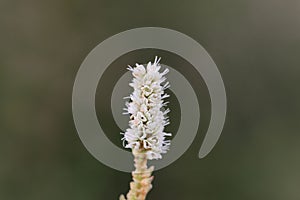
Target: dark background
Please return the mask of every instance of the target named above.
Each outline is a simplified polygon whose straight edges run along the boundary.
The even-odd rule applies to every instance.
[[[203,122],[200,126],[199,134],[190,148],[181,158],[168,167],[155,172],[154,187],[147,199],[180,199],[233,200],[237,199],[250,200],[300,200],[300,132],[300,95],[299,91],[300,77],[300,1],[261,0],[161,1],[131,0],[113,1],[55,0],[36,1],[32,0],[17,1],[13,0],[1,0],[0,5],[0,200],[37,200],[68,199],[77,200],[118,199],[119,195],[127,192],[131,174],[116,171],[105,166],[90,155],[80,141],[73,123],[71,107],[72,86],[78,69],[82,61],[95,46],[110,36],[132,28],[148,26],[165,27],[185,33],[199,42],[208,52],[216,63],[223,77],[228,97],[228,110],[226,122],[221,138],[211,153],[201,161],[197,156],[209,119],[209,98],[203,82],[199,88],[204,97],[199,99]],[[141,53],[134,52],[120,62],[123,68],[135,61],[144,62],[152,59],[157,52],[167,64],[173,64],[180,68],[180,61],[176,62],[176,56],[154,50]],[[110,114],[101,109],[101,94],[97,93],[97,111],[105,116]],[[111,131],[108,135],[116,144],[121,137],[119,132]],[[171,114],[175,121],[178,114],[176,109]],[[190,80],[201,80],[190,76]]]

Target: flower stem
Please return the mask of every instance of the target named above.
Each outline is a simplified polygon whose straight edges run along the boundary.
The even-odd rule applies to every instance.
[[[130,190],[127,195],[127,200],[145,200],[147,194],[151,189],[152,187],[151,183],[153,179],[153,175],[152,177],[151,175],[154,169],[154,167],[147,168],[147,157],[145,152],[146,151],[141,149],[137,150],[133,149],[134,161],[135,171],[132,172],[132,176],[133,180],[130,184]],[[119,200],[126,200],[124,196],[125,195],[121,195]]]

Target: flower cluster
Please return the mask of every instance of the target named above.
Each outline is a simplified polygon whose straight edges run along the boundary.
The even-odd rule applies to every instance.
[[[163,91],[170,86],[169,84],[164,76],[170,70],[166,69],[160,73],[159,71],[161,67],[159,63],[160,59],[156,57],[154,63],[149,62],[145,68],[143,65],[137,64],[133,69],[130,65],[128,68],[134,77],[132,81],[129,85],[134,89],[133,93],[128,97],[130,101],[126,103],[125,114],[130,114],[129,128],[123,133],[124,137],[122,138],[125,148],[130,148],[134,150],[145,150],[148,160],[162,158],[161,154],[166,152],[169,149],[170,141],[165,139],[166,136],[171,136],[171,133],[164,132],[164,128],[169,122],[167,114],[170,110],[164,108],[168,102],[164,102],[165,97],[166,98],[170,96]]]

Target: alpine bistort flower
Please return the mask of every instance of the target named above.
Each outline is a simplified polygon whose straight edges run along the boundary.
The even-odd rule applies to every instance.
[[[126,196],[121,195],[119,200],[145,200],[147,194],[152,187],[151,183],[153,178],[150,174],[155,170],[153,166],[149,168],[147,166],[147,160],[162,158],[161,154],[165,153],[169,149],[170,141],[165,139],[166,136],[171,136],[171,134],[164,132],[164,128],[169,122],[167,115],[170,109],[164,109],[164,108],[168,102],[164,102],[165,97],[166,98],[170,96],[163,91],[170,86],[169,84],[164,76],[170,70],[166,69],[160,73],[159,71],[161,67],[159,63],[160,59],[156,57],[154,63],[149,62],[145,68],[143,65],[137,64],[133,69],[130,65],[128,68],[134,77],[132,81],[129,85],[134,89],[133,93],[128,97],[130,101],[126,103],[125,113],[130,115],[129,128],[123,133],[124,137],[122,138],[124,146],[131,149],[134,156],[134,161],[135,171],[132,172],[132,177],[133,181],[130,184],[130,189]]]
[[[164,132],[164,128],[169,122],[168,117],[165,115],[169,112],[169,108],[163,111],[164,106],[169,102],[162,101],[170,95],[164,93],[164,90],[169,87],[169,82],[164,82],[167,80],[164,76],[170,70],[166,69],[161,73],[159,71],[161,67],[159,63],[160,59],[156,57],[154,63],[149,62],[146,67],[137,63],[135,68],[128,67],[134,77],[132,81],[129,85],[134,89],[133,93],[129,96],[130,102],[126,102],[126,114],[130,114],[130,120],[129,124],[130,128],[128,128],[124,134],[123,140],[126,148],[136,149],[144,149],[149,160],[162,158],[161,154],[167,152],[171,141],[165,139],[166,136],[171,136],[171,134]]]

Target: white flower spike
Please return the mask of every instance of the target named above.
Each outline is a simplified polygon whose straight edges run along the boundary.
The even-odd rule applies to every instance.
[[[163,91],[169,87],[169,83],[164,76],[168,73],[169,69],[165,69],[163,72],[159,72],[161,67],[159,63],[160,59],[161,58],[155,57],[154,63],[149,62],[146,67],[140,64],[136,64],[136,67],[132,68],[130,65],[128,68],[134,77],[129,85],[134,89],[133,93],[128,97],[130,101],[126,103],[125,114],[130,114],[129,128],[123,133],[124,137],[122,138],[125,148],[130,148],[133,150],[144,150],[149,160],[162,158],[161,154],[166,153],[170,145],[170,140],[165,140],[166,136],[171,136],[171,133],[164,132],[164,127],[169,124],[167,113],[171,110],[163,108],[169,102],[164,102],[165,97],[166,98],[170,96]]]

